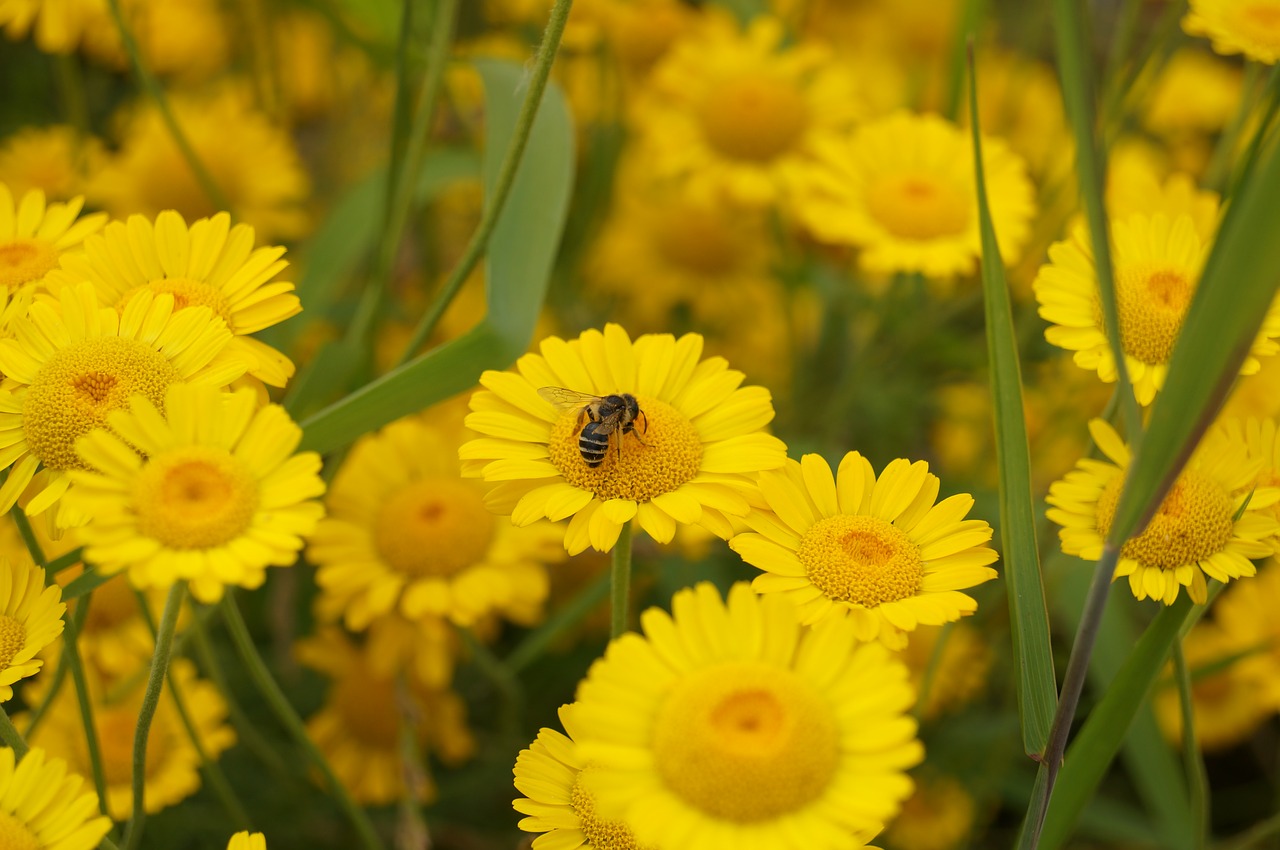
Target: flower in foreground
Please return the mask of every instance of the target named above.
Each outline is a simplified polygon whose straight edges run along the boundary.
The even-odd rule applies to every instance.
[[[894,814],[913,786],[905,771],[923,758],[914,720],[907,713],[914,699],[905,667],[878,644],[860,644],[852,621],[830,618],[809,629],[801,628],[794,607],[778,597],[758,596],[743,582],[732,587],[726,604],[712,584],[703,583],[675,594],[671,615],[655,607],[641,615],[644,636],[630,632],[613,641],[579,687],[575,712],[577,757],[591,768],[583,777],[599,818],[621,820],[640,844],[671,850],[710,850],[738,846],[767,847],[773,850],[820,850],[861,847]]]
[[[65,472],[86,467],[76,451],[76,439],[105,424],[108,413],[123,407],[133,395],[142,394],[161,407],[168,387],[183,381],[222,387],[244,374],[245,364],[237,358],[224,356],[231,335],[223,322],[204,307],[175,312],[173,295],[139,292],[121,312],[101,305],[92,285],[87,282],[63,289],[56,300],[39,299],[31,305],[29,317],[13,320],[14,339],[0,339],[0,370],[7,378],[0,398],[0,469],[12,467],[0,493],[0,511],[11,509],[41,466],[50,473],[44,487],[25,505],[26,514],[36,515],[57,504],[70,484]]]
[[[900,112],[859,126],[849,137],[822,141],[811,164],[797,170],[795,205],[802,220],[819,240],[860,247],[859,265],[873,273],[918,272],[939,279],[973,272],[981,255],[974,163],[969,133],[935,115]],[[1005,262],[1015,261],[1028,236],[1035,208],[1033,188],[1022,160],[996,139],[983,139],[984,167],[992,218]]]
[[[1183,586],[1194,603],[1203,604],[1207,601],[1206,576],[1225,582],[1257,572],[1251,560],[1268,556],[1274,551],[1268,539],[1277,532],[1277,522],[1263,510],[1280,499],[1280,488],[1271,487],[1242,490],[1253,482],[1262,462],[1248,459],[1246,446],[1231,440],[1222,428],[1211,429],[1144,531],[1123,544],[1113,578],[1128,577],[1132,592],[1138,600],[1150,597],[1171,606]],[[1058,531],[1064,553],[1098,561],[1109,535],[1131,455],[1129,448],[1109,424],[1098,418],[1088,424],[1093,440],[1108,460],[1081,459],[1074,470],[1049,488],[1047,517],[1063,527]]]
[[[1214,51],[1224,55],[1243,54],[1248,58],[1267,64],[1275,64],[1280,57],[1280,0],[1191,0],[1189,11],[1182,21],[1182,27],[1189,35],[1209,37]]]
[[[722,357],[701,360],[703,338],[699,335],[646,334],[632,341],[620,326],[609,323],[602,332],[592,329],[569,341],[550,336],[540,344],[540,354],[527,354],[517,361],[515,373],[486,371],[480,381],[487,389],[473,395],[466,425],[485,436],[462,445],[463,474],[496,483],[486,498],[491,511],[511,515],[515,525],[526,526],[544,518],[556,521],[570,518],[564,542],[571,555],[592,547],[603,552],[613,548],[623,525],[633,519],[659,543],[671,542],[678,524],[700,524],[725,539],[733,532],[728,516],[744,516],[750,508],[743,492],[752,486],[746,475],[780,466],[785,460],[785,444],[762,430],[774,415],[770,393],[764,387],[740,387],[744,374],[730,369]],[[589,467],[579,447],[581,404],[561,409],[538,393],[543,387],[559,387],[594,396],[627,393],[635,396],[644,418],[631,434],[612,433],[600,465]]]
[[[760,594],[780,593],[798,606],[801,621],[808,624],[830,617],[849,617],[860,641],[880,640],[891,648],[901,648],[916,625],[939,625],[975,612],[977,601],[960,591],[995,578],[997,553],[986,545],[993,533],[986,521],[964,519],[974,502],[971,495],[957,494],[935,504],[941,483],[923,461],[894,460],[877,478],[868,460],[855,451],[845,455],[834,478],[827,462],[818,455],[805,455],[801,462],[789,461],[784,469],[761,474],[758,482],[767,508],[753,509],[745,521],[755,531],[737,535],[729,544],[743,559],[766,572],[751,584]]]
[[[10,563],[8,559],[0,559],[0,703],[13,698],[12,685],[21,679],[35,675],[43,665],[43,660],[36,657],[41,650],[53,643],[63,630],[66,605],[61,600],[61,589],[56,585],[45,586],[45,571],[38,567]]]
[[[1126,368],[1139,404],[1149,405],[1165,382],[1168,362],[1199,280],[1208,245],[1200,239],[1192,218],[1184,213],[1177,216],[1133,214],[1112,223],[1114,277],[1120,330]],[[1050,263],[1042,266],[1033,285],[1041,317],[1052,324],[1044,333],[1050,343],[1074,352],[1074,362],[1083,369],[1095,370],[1105,383],[1117,380],[1116,364],[1104,328],[1099,286],[1090,240],[1082,226],[1067,240],[1049,247]],[[1273,337],[1280,336],[1280,308],[1272,305],[1239,373],[1249,375],[1259,370],[1257,356],[1275,354],[1280,348]]]
[[[40,281],[56,267],[63,253],[80,245],[87,237],[103,227],[107,216],[99,212],[76,220],[83,205],[83,197],[77,197],[65,203],[46,204],[44,191],[38,189],[28,190],[16,204],[9,187],[0,182],[0,288],[11,290]]]
[[[302,308],[292,283],[271,279],[287,266],[283,247],[254,248],[255,230],[246,224],[230,225],[230,216],[224,212],[188,225],[178,213],[168,209],[157,216],[154,224],[141,215],[130,216],[128,222],[112,222],[103,232],[86,238],[83,252],[62,256],[61,267],[48,274],[47,283],[52,291],[87,280],[94,284],[101,303],[123,311],[132,297],[140,291],[172,293],[176,310],[202,305],[211,309],[235,335],[228,348],[250,364],[248,372],[271,386],[284,387],[295,368],[284,354],[248,336],[300,313]]]
[[[418,419],[404,419],[360,440],[342,465],[326,497],[330,513],[317,527],[308,548],[309,560],[318,566],[316,580],[323,592],[317,603],[325,619],[343,618],[349,629],[362,630],[395,611],[412,623],[427,618],[446,618],[465,628],[495,614],[529,626],[539,619],[549,586],[544,564],[564,559],[561,530],[546,522],[519,529],[485,509],[483,484],[460,477],[456,460],[458,442]]]
[[[90,790],[82,792],[85,782],[81,775],[68,775],[66,762],[60,759],[49,759],[41,748],[32,747],[19,763],[12,748],[4,747],[0,749],[0,843],[9,848],[67,850],[93,850],[111,828],[111,820],[104,816],[97,816],[97,796]]]
[[[136,395],[128,408],[108,415],[111,430],[100,429],[78,440],[75,446],[91,469],[71,471],[75,485],[68,497],[74,509],[94,519],[80,530],[86,557],[104,576],[126,571],[135,588],[167,587],[180,580],[188,580],[193,596],[204,603],[218,602],[226,585],[256,588],[264,582],[266,566],[290,566],[323,513],[319,455],[313,452],[294,454],[303,433],[278,404],[257,408],[256,393],[247,388],[229,394],[208,386],[176,385],[165,394],[163,415],[149,398]]]

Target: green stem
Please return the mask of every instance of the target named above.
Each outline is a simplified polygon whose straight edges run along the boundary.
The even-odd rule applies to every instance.
[[[39,705],[34,708],[30,715],[24,735],[31,737],[50,708],[65,682],[70,667],[65,650],[59,656],[58,664],[51,682]],[[72,633],[79,634],[87,617],[90,598],[86,596],[78,601],[74,615]],[[70,640],[69,636],[64,636],[64,640]]]
[[[617,638],[627,630],[629,618],[629,598],[631,579],[632,553],[632,522],[628,521],[623,526],[612,553],[610,578],[611,586],[611,638]]]
[[[475,665],[500,695],[503,705],[500,722],[504,738],[513,742],[519,738],[520,720],[523,708],[523,690],[514,672],[499,659],[469,629],[460,629],[459,631]]]
[[[82,136],[90,132],[90,118],[88,105],[84,90],[82,69],[77,56],[73,54],[60,54],[54,57],[57,86],[66,120]]]
[[[182,156],[192,171],[197,181],[215,208],[231,212],[231,205],[201,161],[173,114],[162,86],[146,66],[136,41],[125,20],[119,0],[108,0],[111,12],[122,42],[123,47],[130,60],[134,73],[140,84],[154,103]]]
[[[486,250],[487,245],[509,195],[538,111],[570,12],[573,0],[556,0],[549,19],[529,81],[529,87],[519,113],[513,135],[500,167],[480,221],[461,257],[450,273],[430,309],[417,326],[397,365],[402,365],[413,357],[433,332],[441,317]]]
[[[430,833],[421,802],[425,797],[431,782],[424,755],[418,739],[418,731],[421,726],[420,711],[404,678],[399,676],[396,683],[396,699],[401,718],[401,724],[399,745],[403,767],[405,792],[400,802],[397,841],[401,847],[426,848],[431,846]]]
[[[77,547],[71,551],[50,561],[49,563],[45,565],[46,577],[50,578],[63,570],[81,563],[83,559],[83,547]]]
[[[83,620],[79,615],[81,610],[87,610],[90,598],[86,594],[77,601],[77,616],[67,618],[64,627],[62,663],[69,667],[75,687],[78,704],[86,739],[86,746],[90,760],[95,788],[97,793],[100,812],[108,816],[107,786],[105,769],[93,714],[93,704],[83,664],[79,652],[78,641],[79,627]]]
[[[917,719],[923,717],[932,686],[940,666],[943,653],[946,643],[953,631],[955,623],[946,623],[939,632],[925,668],[922,673],[914,714]]]
[[[177,581],[170,589],[157,633],[151,667],[136,726],[132,756],[132,815],[125,832],[124,841],[125,850],[135,850],[138,846],[145,823],[146,752],[150,728],[157,709],[167,674],[177,618],[186,590],[186,581]]]
[[[271,674],[256,647],[232,595],[228,593],[220,604],[227,629],[246,670],[278,718],[326,779],[332,793],[357,831],[362,846],[367,850],[385,850],[365,811],[356,804],[323,755],[309,737],[302,721]]]
[[[1236,151],[1240,134],[1255,104],[1251,96],[1261,75],[1261,65],[1253,61],[1247,61],[1239,106],[1234,115],[1220,136],[1206,168],[1203,183],[1206,187],[1221,191],[1230,173],[1230,167]]]
[[[504,664],[508,670],[517,673],[539,658],[556,638],[580,622],[602,601],[607,597],[610,585],[610,575],[601,576],[550,617],[539,627],[527,635],[505,659]]]
[[[21,506],[16,505],[9,511],[27,550],[35,565],[42,568],[45,564],[45,556],[29,520]],[[46,573],[46,583],[48,583],[48,577]]]
[[[1248,147],[1233,169],[1231,180],[1225,194],[1227,199],[1235,197],[1238,193],[1243,181],[1257,159],[1258,153],[1272,126],[1280,104],[1280,69],[1273,68],[1262,96],[1263,110],[1257,127]]]
[[[1198,743],[1195,725],[1191,677],[1184,653],[1181,638],[1173,643],[1172,652],[1179,694],[1180,707],[1183,725],[1182,746],[1190,796],[1189,800],[1194,834],[1194,847],[1198,850],[1205,850],[1209,820],[1208,783],[1205,767]]]
[[[15,751],[15,755],[20,759],[26,754],[29,748],[23,738],[14,725],[6,710],[0,704],[0,741]]]

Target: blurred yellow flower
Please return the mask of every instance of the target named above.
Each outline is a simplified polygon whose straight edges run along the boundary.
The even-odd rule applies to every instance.
[[[169,388],[160,407],[144,396],[133,396],[128,407],[108,414],[106,425],[77,440],[76,449],[89,469],[71,469],[74,488],[67,497],[77,511],[94,520],[77,531],[85,546],[85,558],[105,576],[128,570],[130,582],[137,588],[168,587],[178,580],[188,581],[193,596],[204,604],[219,601],[227,585],[255,588],[264,582],[266,566],[290,566],[323,513],[319,455],[313,452],[294,453],[303,433],[278,404],[258,408],[255,393],[249,388],[226,394],[211,386],[178,384]]]
[[[0,389],[0,443],[8,447],[0,452],[0,468],[12,468],[0,492],[0,510],[10,509],[41,467],[50,472],[46,486],[24,508],[29,515],[39,514],[58,503],[70,483],[65,471],[86,467],[76,450],[76,438],[106,424],[108,414],[125,406],[133,395],[142,394],[161,407],[168,387],[183,380],[219,388],[244,374],[245,363],[225,353],[232,334],[206,306],[174,312],[173,296],[142,291],[132,298],[123,313],[101,305],[92,284],[87,282],[63,289],[57,300],[43,299],[33,304],[29,316],[13,323],[17,339],[0,339],[0,370],[7,378],[5,389]],[[59,513],[60,526],[79,524],[77,518]]]
[[[114,26],[109,14],[106,0],[64,0],[60,2],[45,0],[0,0],[0,25],[4,25],[6,36],[11,40],[21,40],[31,33],[40,50],[53,53],[69,53],[77,47],[86,33],[91,30]]]
[[[1223,582],[1256,573],[1251,559],[1265,558],[1274,551],[1269,541],[1277,532],[1277,523],[1266,509],[1280,499],[1280,488],[1259,488],[1251,493],[1240,491],[1253,481],[1261,467],[1261,460],[1249,460],[1246,445],[1232,441],[1225,431],[1216,427],[1207,434],[1194,456],[1181,473],[1145,530],[1123,544],[1113,579],[1127,576],[1136,599],[1153,598],[1171,606],[1184,586],[1193,602],[1203,605],[1207,599],[1206,575]],[[1088,427],[1095,444],[1108,460],[1083,459],[1065,477],[1049,488],[1047,517],[1061,526],[1059,534],[1064,553],[1095,561],[1099,559],[1111,527],[1131,455],[1129,448],[1106,421],[1094,418]]]
[[[1276,599],[1280,597],[1280,564],[1273,558],[1262,565],[1255,578],[1247,581],[1231,583],[1213,605],[1214,621],[1220,629],[1228,652],[1241,656],[1232,668],[1232,675],[1248,682],[1253,688],[1253,701],[1273,713],[1280,710],[1280,617],[1276,616]]]
[[[263,833],[255,832],[242,831],[234,834],[229,840],[227,846],[227,850],[267,850],[267,844]]]
[[[848,137],[827,139],[818,146],[813,163],[797,170],[794,204],[803,223],[821,241],[858,247],[860,268],[873,273],[918,272],[930,277],[944,278],[974,272],[981,253],[972,147],[967,132],[937,116],[900,112],[862,125]],[[986,184],[993,222],[1006,264],[1015,261],[1027,239],[1035,209],[1034,192],[1023,162],[998,139],[983,139]]]
[[[1280,56],[1280,0],[1190,0],[1190,9],[1182,20],[1182,27],[1190,35],[1210,38],[1214,52],[1225,55],[1244,54],[1247,58],[1273,65]]]
[[[917,776],[916,791],[904,803],[901,811],[878,840],[893,850],[954,850],[968,846],[968,840],[975,824],[977,807],[974,798],[958,780],[940,774],[924,773]]]
[[[1197,286],[1209,245],[1202,241],[1189,214],[1171,218],[1159,212],[1152,216],[1137,213],[1112,223],[1113,263],[1121,337],[1127,370],[1139,404],[1149,405],[1164,384],[1168,361]],[[1091,244],[1085,227],[1077,227],[1069,240],[1056,243],[1049,250],[1049,263],[1042,266],[1033,285],[1041,317],[1052,324],[1044,333],[1050,343],[1075,352],[1074,360],[1082,369],[1095,370],[1105,383],[1117,381],[1115,362],[1103,325],[1099,289]],[[1259,369],[1258,356],[1271,355],[1280,350],[1274,338],[1280,336],[1280,300],[1271,306],[1240,373],[1251,374]]]
[[[570,555],[591,548],[610,551],[625,524],[634,519],[656,542],[671,542],[678,523],[702,525],[725,539],[734,532],[728,517],[745,515],[749,506],[742,490],[750,488],[749,474],[781,465],[785,460],[785,444],[762,430],[775,416],[768,389],[739,386],[745,377],[720,358],[702,359],[702,336],[642,335],[633,342],[620,326],[608,323],[603,331],[589,330],[569,342],[553,336],[542,341],[539,354],[528,354],[518,359],[515,372],[485,371],[480,380],[487,389],[473,394],[466,426],[485,436],[462,445],[463,475],[496,483],[486,498],[491,511],[511,515],[516,525],[527,526],[544,518],[558,521],[572,517],[564,536]],[[608,434],[602,457],[590,464],[581,444],[590,398],[631,394],[639,410],[630,430],[620,426]],[[538,392],[548,387],[586,395],[579,400],[557,405]]]
[[[1243,92],[1243,74],[1236,64],[1215,57],[1200,49],[1185,47],[1174,52],[1156,80],[1146,105],[1144,123],[1152,132],[1165,135],[1188,132],[1215,133],[1222,131],[1238,110]]]
[[[198,81],[226,68],[230,54],[228,27],[218,0],[121,0],[122,12],[148,69],[159,75],[177,77],[189,82]],[[130,66],[113,18],[104,14],[102,24],[85,28],[81,41],[85,53],[115,70],[126,71]]]
[[[986,521],[964,519],[975,501],[968,494],[958,494],[935,504],[941,483],[923,461],[894,460],[877,478],[869,461],[855,451],[843,457],[836,476],[820,455],[808,454],[798,463],[790,459],[784,469],[758,476],[764,506],[752,510],[745,521],[754,531],[735,536],[729,544],[744,560],[764,571],[751,585],[758,593],[783,595],[798,608],[800,621],[808,625],[824,619],[850,619],[859,641],[880,641],[891,648],[901,648],[917,625],[939,625],[975,612],[977,601],[960,591],[996,578],[997,553],[986,545],[993,533]]]
[[[38,672],[45,662],[36,655],[54,642],[63,631],[63,615],[67,607],[61,600],[61,589],[56,585],[45,586],[45,571],[41,568],[11,563],[8,559],[0,559],[0,703],[13,698],[13,684]]]
[[[486,617],[499,616],[527,626],[538,621],[549,588],[545,565],[563,559],[562,530],[547,522],[519,528],[485,510],[483,485],[460,477],[456,460],[458,442],[441,431],[413,418],[398,421],[358,442],[337,473],[326,499],[330,514],[317,527],[308,547],[308,559],[317,566],[316,581],[322,591],[316,605],[325,619],[341,618],[349,628],[359,631],[394,611],[411,622],[429,618],[445,618],[465,628]]]
[[[620,821],[633,833],[637,844],[684,850],[716,850],[737,845],[749,833],[756,846],[780,850],[862,847],[896,812],[913,787],[905,771],[923,758],[915,723],[906,713],[913,699],[905,667],[878,644],[860,644],[851,620],[829,619],[809,630],[800,627],[794,607],[777,597],[758,596],[744,583],[735,584],[725,601],[710,583],[702,583],[675,594],[671,614],[653,607],[641,616],[644,635],[628,633],[613,641],[579,686],[575,715],[576,760],[591,767],[583,776],[584,787],[595,797],[594,817]]]
[[[230,216],[224,212],[188,225],[178,213],[170,210],[160,213],[154,224],[142,215],[129,216],[128,222],[111,222],[102,233],[86,238],[83,253],[62,256],[61,267],[49,273],[45,281],[53,293],[86,280],[94,284],[101,302],[123,312],[130,299],[140,291],[173,294],[176,311],[200,305],[211,308],[235,336],[227,349],[250,364],[248,373],[273,386],[283,387],[294,372],[294,365],[284,354],[249,336],[298,314],[303,310],[292,283],[271,279],[287,266],[284,247],[254,247],[254,229],[246,224],[230,225]]]
[[[310,180],[290,136],[249,104],[249,98],[240,88],[226,83],[207,96],[176,92],[169,96],[170,107],[213,183],[225,194],[233,217],[253,227],[262,240],[287,239],[303,235],[309,222],[302,205],[310,194]],[[215,216],[220,211],[208,196],[181,153],[157,109],[148,101],[136,105],[123,117],[119,148],[88,184],[87,195],[121,221],[134,213],[153,219],[166,209],[174,209],[188,221]]]
[[[106,222],[106,215],[98,212],[78,219],[84,198],[76,197],[65,203],[46,204],[44,192],[39,189],[28,190],[17,203],[8,186],[0,182],[0,288],[11,291],[43,280],[48,273],[57,267],[60,258],[64,253],[77,248],[87,237],[103,227]]]
[[[50,848],[54,850],[93,850],[112,828],[111,819],[97,815],[97,796],[92,790],[80,791],[85,785],[84,774],[68,773],[66,761],[49,757],[40,747],[32,747],[19,763],[12,748],[2,747],[0,752],[0,819],[4,821],[3,836],[9,846],[15,848]]]
[[[84,135],[69,125],[52,125],[45,127],[25,127],[0,141],[0,183],[7,184],[14,195],[21,196],[33,189],[40,189],[51,200],[66,201],[83,193],[86,177],[96,171],[105,155],[101,142],[95,137]]]
[[[957,622],[943,626],[918,626],[907,645],[898,655],[911,672],[911,682],[918,695],[918,716],[926,722],[946,712],[958,710],[978,696],[986,686],[993,660],[992,648],[980,631],[964,622]],[[926,688],[924,681],[927,674],[929,681]]]
[[[1108,214],[1112,221],[1122,220],[1138,213],[1150,217],[1163,213],[1171,221],[1183,215],[1189,215],[1202,244],[1211,244],[1219,222],[1220,202],[1218,194],[1210,190],[1201,189],[1191,175],[1177,171],[1166,172],[1143,147],[1128,147],[1125,152],[1110,159],[1105,197]]]
[[[138,717],[143,698],[145,679],[117,680],[102,676],[100,672],[87,667],[92,712],[107,785],[108,812],[115,820],[127,820],[132,810],[132,752]],[[148,737],[145,777],[145,811],[152,814],[176,804],[196,793],[201,785],[201,758],[189,735],[169,686],[163,689]],[[194,664],[185,658],[173,658],[167,676],[179,693],[205,753],[213,760],[236,742],[236,734],[226,721],[227,704],[215,685],[197,678]],[[76,689],[65,685],[55,696],[45,717],[30,735],[30,743],[66,760],[78,774],[92,775],[93,767],[86,740]]]

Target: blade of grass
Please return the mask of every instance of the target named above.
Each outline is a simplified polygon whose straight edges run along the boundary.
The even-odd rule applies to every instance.
[[[504,368],[528,349],[547,287],[567,209],[573,178],[573,130],[567,104],[559,89],[552,84],[545,91],[543,104],[531,129],[523,161],[489,243],[486,271],[488,315],[476,328],[461,337],[415,358],[304,421],[304,446],[327,452],[391,421],[474,386],[484,368]],[[516,125],[522,67],[511,63],[488,61],[477,64],[484,81],[489,105],[485,165],[487,174],[492,174]]]
[[[1000,526],[1005,577],[1008,584],[1013,653],[1024,749],[1029,754],[1043,751],[1057,700],[1056,681],[1050,645],[1050,632],[1036,537],[1028,441],[1024,413],[1019,356],[1009,294],[997,238],[991,218],[985,184],[979,120],[975,61],[969,50],[969,101],[982,245],[982,269],[991,391],[993,397],[1000,498]]]
[[[1208,781],[1196,734],[1191,677],[1180,640],[1173,643],[1172,652],[1178,689],[1183,729],[1183,755],[1190,788],[1190,806],[1193,823],[1192,835],[1195,849],[1204,850],[1208,836],[1209,814]]]

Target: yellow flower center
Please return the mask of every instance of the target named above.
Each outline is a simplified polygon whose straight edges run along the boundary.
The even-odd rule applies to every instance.
[[[398,752],[401,718],[396,699],[394,681],[375,678],[353,670],[349,672],[336,682],[331,696],[332,704],[343,720],[342,727],[354,739],[369,748]]]
[[[42,846],[38,838],[25,823],[9,813],[0,811],[0,850],[39,850]]]
[[[571,790],[570,799],[572,809],[579,819],[579,826],[586,838],[586,845],[596,850],[639,850],[640,846],[636,841],[630,829],[620,822],[604,820],[595,816],[595,799],[583,786],[583,777],[593,769],[587,766],[578,776]]]
[[[1195,281],[1184,269],[1156,264],[1131,264],[1118,267],[1116,278],[1116,295],[1123,346],[1127,354],[1146,364],[1159,364],[1167,362],[1180,330],[1195,289]],[[1100,301],[1094,308],[1094,320],[1102,327],[1102,312]]]
[[[1262,1],[1264,2],[1242,3],[1238,8],[1237,26],[1250,38],[1268,46],[1280,45],[1280,3]]]
[[[106,780],[109,785],[130,785],[132,773],[133,744],[140,705],[139,699],[133,699],[107,707],[97,707],[94,714]],[[171,745],[169,722],[162,709],[156,714],[148,740],[144,774],[149,777],[165,762]],[[84,775],[92,775],[86,754]]]
[[[0,286],[13,289],[42,278],[50,271],[58,266],[58,253],[54,246],[42,239],[30,238],[19,238],[0,245]]]
[[[922,173],[886,175],[874,180],[867,189],[866,202],[871,216],[892,235],[903,239],[926,240],[962,234],[967,230],[970,220],[972,203],[970,195],[954,184],[935,175]]]
[[[706,668],[686,675],[662,704],[655,723],[653,745],[657,770],[668,787],[690,804],[714,816],[743,823],[773,819],[801,809],[821,798],[838,765],[840,741],[833,710],[811,684],[788,669],[743,661]]]
[[[1127,541],[1121,549],[1121,555],[1145,566],[1168,570],[1202,561],[1211,555],[1224,550],[1232,536],[1234,511],[1232,498],[1220,484],[1197,470],[1187,470],[1176,481],[1156,514],[1142,534]],[[1099,496],[1096,511],[1096,524],[1099,532],[1105,539],[1111,528],[1124,476],[1115,475]]]
[[[900,528],[879,517],[838,515],[819,520],[803,535],[797,553],[811,583],[832,600],[856,604],[870,608],[916,595],[923,576],[923,562],[919,549]]]
[[[612,10],[613,17],[609,31],[610,42],[620,62],[632,70],[640,72],[649,68],[663,55],[685,27],[685,13],[683,9],[650,4],[644,8],[635,6],[619,5]]]
[[[725,157],[759,163],[765,163],[794,148],[803,135],[809,122],[808,107],[801,93],[794,84],[763,73],[746,73],[722,82],[709,94],[701,115],[703,132],[709,144]]]
[[[7,615],[0,614],[0,670],[6,669],[14,657],[23,647],[26,637],[25,627],[21,622]]]
[[[116,304],[116,309],[122,313],[129,302],[138,292],[147,291],[157,294],[168,293],[174,297],[174,312],[192,306],[208,306],[234,333],[235,329],[230,306],[219,289],[205,282],[182,278],[159,278],[141,286],[135,287],[124,294]]]
[[[47,468],[58,470],[87,468],[74,450],[75,439],[97,428],[106,426],[106,417],[112,411],[126,406],[131,395],[144,395],[162,411],[165,391],[181,377],[172,363],[146,343],[115,336],[84,339],[55,352],[38,373],[23,401],[23,431],[33,453]]]
[[[743,252],[737,242],[735,231],[730,227],[721,213],[697,206],[676,204],[665,208],[655,222],[653,240],[660,254],[673,265],[684,267],[698,274],[710,276],[727,273],[735,267]]]
[[[412,576],[448,576],[482,561],[491,546],[495,531],[495,518],[485,507],[481,493],[474,486],[456,479],[432,478],[412,482],[391,493],[381,507],[373,525],[373,541],[378,554],[393,570]]]
[[[240,536],[251,525],[259,504],[258,482],[244,463],[224,449],[205,446],[189,446],[172,450],[152,458],[139,474],[135,485],[134,498],[139,532],[173,549],[207,549],[225,544]]]
[[[609,435],[608,447],[600,466],[591,468],[583,458],[579,443],[579,410],[573,409],[565,412],[553,426],[549,440],[549,458],[568,483],[594,493],[600,500],[625,499],[640,502],[673,491],[694,477],[701,467],[702,443],[695,427],[684,415],[665,402],[645,396],[636,396],[642,415],[634,424],[635,433],[623,435],[618,429]]]

